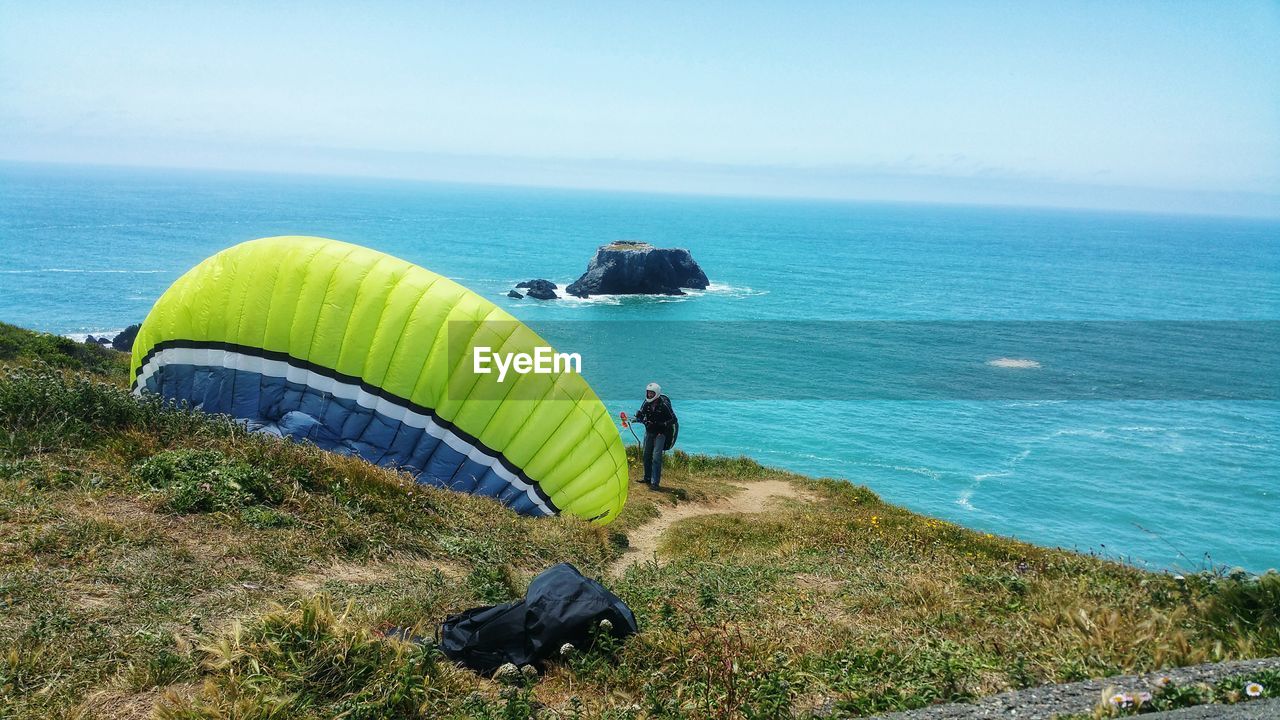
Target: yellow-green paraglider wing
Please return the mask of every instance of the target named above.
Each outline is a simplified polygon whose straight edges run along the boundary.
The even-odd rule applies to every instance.
[[[465,287],[411,263],[361,246],[315,237],[275,237],[246,242],[211,256],[181,277],[159,299],[143,323],[133,347],[132,370],[135,393],[151,393],[245,420],[252,427],[408,471],[424,483],[492,497],[523,514],[544,515],[566,512],[604,524],[616,517],[626,500],[627,476],[623,444],[607,410],[580,374],[566,371],[499,376],[474,372],[472,348],[483,346],[502,353],[532,353],[548,344],[509,314]]]

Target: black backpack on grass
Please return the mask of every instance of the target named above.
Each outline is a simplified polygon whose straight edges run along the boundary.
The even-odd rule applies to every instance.
[[[586,650],[592,639],[592,632],[604,619],[612,623],[611,636],[621,639],[638,631],[634,615],[624,602],[599,583],[584,576],[570,563],[560,563],[545,570],[531,581],[524,599],[499,605],[474,608],[447,618],[440,627],[438,648],[450,659],[483,674],[490,674],[504,664],[539,666],[543,661],[556,654],[566,642],[581,650]]]

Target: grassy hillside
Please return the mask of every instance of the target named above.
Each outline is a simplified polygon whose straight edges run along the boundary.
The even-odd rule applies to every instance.
[[[1280,577],[1196,576],[1181,581],[1093,558],[974,532],[885,504],[864,487],[772,471],[747,460],[674,454],[664,478],[673,492],[655,494],[635,484],[621,520],[601,529],[571,518],[517,518],[493,502],[416,486],[407,477],[300,445],[251,435],[229,422],[136,401],[126,393],[122,355],[0,325],[0,543],[0,718],[123,717],[203,718],[382,717],[786,717],[816,712],[852,716],[966,698],[1009,688],[1224,658],[1280,654]],[[636,610],[642,631],[623,646],[570,655],[538,679],[496,681],[453,667],[426,648],[382,637],[380,630],[406,625],[429,637],[446,614],[519,596],[530,576],[564,559],[604,581]],[[639,563],[617,578],[606,577],[632,531],[672,504],[710,502],[763,479],[793,482],[797,495],[757,515],[707,515],[680,522],[662,538],[661,563]]]

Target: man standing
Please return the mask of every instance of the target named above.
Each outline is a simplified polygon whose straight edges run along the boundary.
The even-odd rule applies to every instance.
[[[654,490],[659,489],[664,451],[673,444],[675,427],[678,422],[669,399],[662,394],[660,386],[656,383],[649,383],[646,387],[646,397],[640,409],[633,418],[645,426],[645,436],[643,454],[644,481]]]

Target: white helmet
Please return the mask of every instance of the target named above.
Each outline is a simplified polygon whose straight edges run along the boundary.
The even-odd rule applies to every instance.
[[[650,398],[646,397],[646,403],[661,396],[661,388],[659,384],[655,382],[652,382],[646,385],[646,394],[651,391],[654,393],[654,397]]]

